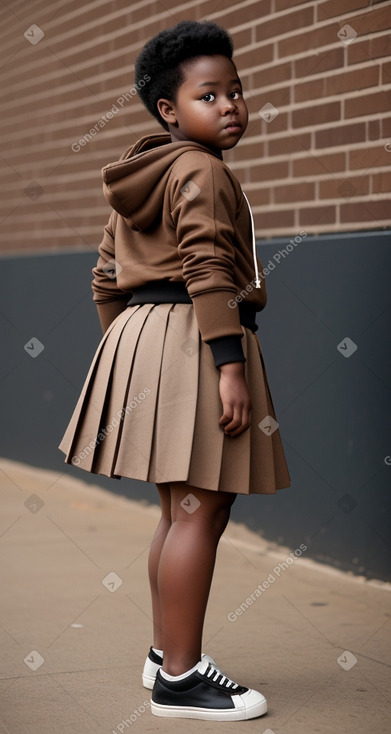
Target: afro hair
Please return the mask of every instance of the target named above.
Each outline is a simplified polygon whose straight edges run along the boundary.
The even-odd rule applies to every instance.
[[[176,26],[163,30],[147,42],[136,60],[135,67],[135,84],[139,97],[147,109],[165,130],[169,130],[168,126],[161,116],[157,108],[157,102],[161,97],[175,102],[177,89],[185,80],[182,64],[192,59],[205,55],[223,55],[232,60],[234,47],[232,39],[226,30],[211,21],[192,21],[186,20],[179,22]]]

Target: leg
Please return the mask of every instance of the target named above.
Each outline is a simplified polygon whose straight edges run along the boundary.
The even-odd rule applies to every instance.
[[[183,483],[170,483],[171,495],[171,514],[172,522],[162,548],[158,570],[158,585],[162,630],[162,648],[164,652],[163,670],[172,675],[179,675],[194,666],[201,658],[202,633],[206,609],[213,573],[218,542],[228,522],[231,506],[236,498],[236,494],[206,490],[187,486]],[[180,504],[189,494],[193,495],[200,504],[192,513]]]
[[[148,571],[151,593],[153,617],[153,646],[158,649],[163,649],[160,603],[158,589],[157,579],[160,556],[162,548],[171,525],[171,502],[169,484],[156,484],[160,496],[161,508],[162,514],[150,547],[148,562]]]

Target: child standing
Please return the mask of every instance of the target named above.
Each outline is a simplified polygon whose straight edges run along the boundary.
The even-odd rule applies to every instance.
[[[91,284],[104,336],[98,347],[73,414],[59,448],[66,454],[65,461],[88,471],[117,478],[128,477],[156,483],[163,512],[150,548],[148,567],[153,613],[153,640],[142,675],[144,685],[152,689],[151,708],[153,715],[226,721],[254,718],[267,712],[265,696],[225,677],[212,659],[201,652],[202,632],[218,542],[225,529],[236,494],[271,494],[291,485],[256,330],[255,316],[267,303],[262,267],[256,258],[252,213],[238,181],[223,161],[222,151],[234,148],[246,130],[248,114],[238,73],[232,60],[233,42],[227,31],[211,22],[184,21],[150,39],[136,61],[136,87],[142,101],[166,132],[142,137],[118,161],[103,168],[104,193],[113,210],[105,230]]]

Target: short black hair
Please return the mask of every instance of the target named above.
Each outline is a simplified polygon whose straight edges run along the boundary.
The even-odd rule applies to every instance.
[[[163,30],[147,42],[135,62],[135,84],[139,97],[147,109],[168,132],[168,125],[161,116],[157,108],[157,102],[161,97],[175,102],[177,90],[185,80],[184,70],[182,66],[183,62],[205,55],[223,55],[232,60],[234,45],[230,34],[223,28],[211,21],[195,21],[185,20],[172,27]]]

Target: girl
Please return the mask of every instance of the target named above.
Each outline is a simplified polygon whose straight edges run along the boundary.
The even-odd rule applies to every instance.
[[[104,193],[113,210],[105,230],[91,284],[104,336],[98,347],[72,417],[59,448],[66,454],[65,461],[88,471],[118,478],[122,476],[156,483],[163,513],[150,548],[148,568],[153,607],[153,641],[141,676],[146,687],[152,688],[151,711],[159,716],[222,720],[252,719],[267,712],[265,696],[227,678],[210,657],[201,653],[202,630],[218,545],[237,494],[270,494],[291,485],[256,331],[255,314],[266,305],[264,274],[256,258],[252,213],[238,181],[223,161],[222,151],[234,148],[246,130],[248,114],[238,73],[232,60],[233,42],[227,31],[211,22],[184,21],[150,39],[136,61],[136,88],[143,103],[164,129],[164,134],[146,135],[124,153],[120,160],[103,168]]]

